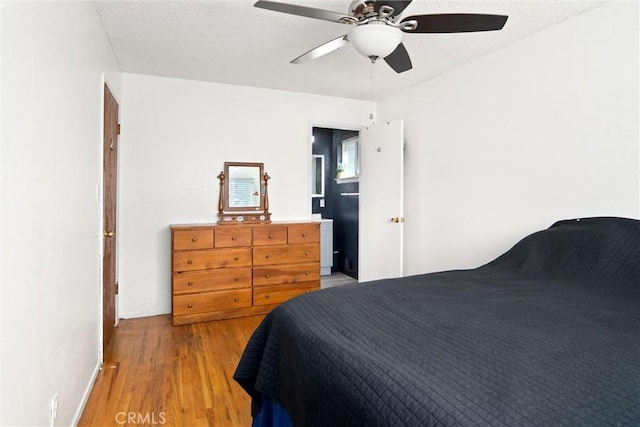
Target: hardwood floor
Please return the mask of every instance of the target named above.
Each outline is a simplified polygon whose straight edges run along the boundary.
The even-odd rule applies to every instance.
[[[264,316],[248,317],[173,327],[169,315],[134,319],[121,320],[108,349],[107,359],[99,375],[78,426],[164,425],[169,426],[222,426],[239,427],[251,425],[250,398],[232,378],[246,342]]]

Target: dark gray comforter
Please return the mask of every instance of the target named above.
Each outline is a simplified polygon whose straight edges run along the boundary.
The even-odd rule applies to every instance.
[[[296,426],[542,425],[592,426],[611,425],[640,425],[640,221],[617,218],[592,218],[558,222],[548,229],[528,236],[495,261],[474,270],[444,272],[328,289],[298,297],[274,309],[259,326],[247,346],[235,374],[235,378],[258,403],[263,394],[286,408]]]

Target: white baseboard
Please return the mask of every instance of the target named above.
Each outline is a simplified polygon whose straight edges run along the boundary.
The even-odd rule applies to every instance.
[[[87,403],[94,386],[95,382],[100,371],[102,365],[101,361],[98,361],[93,373],[83,395],[78,408],[75,414],[71,425],[75,427],[78,424]]]
[[[126,319],[146,317],[150,317],[154,316],[161,315],[171,314],[171,308],[167,309],[161,309],[142,312],[134,312],[120,313],[120,319]]]

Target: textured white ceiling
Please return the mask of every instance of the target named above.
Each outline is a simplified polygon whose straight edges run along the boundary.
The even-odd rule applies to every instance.
[[[606,1],[550,1],[528,0],[492,1],[475,0],[459,1],[414,0],[402,16],[435,13],[483,13],[509,15],[503,31],[453,34],[405,34],[403,41],[412,59],[414,69],[397,75],[382,60],[375,64],[373,84],[371,62],[348,46],[318,59],[298,65],[288,63],[295,57],[325,42],[347,33],[350,26],[254,8],[255,0],[149,1],[115,1],[94,2],[122,71],[161,76],[277,89],[369,100],[380,100],[468,61],[600,5]],[[351,1],[279,0],[281,1],[345,13]]]

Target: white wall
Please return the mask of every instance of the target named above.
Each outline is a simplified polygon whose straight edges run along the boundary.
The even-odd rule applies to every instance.
[[[380,118],[404,118],[406,139],[405,196],[405,273],[410,274],[449,269],[474,267],[487,262],[506,250],[527,233],[548,227],[558,219],[603,215],[639,218],[640,192],[638,117],[638,3],[629,2],[607,4],[459,67],[383,102],[378,105]]]
[[[40,3],[10,2],[2,5],[1,47],[2,71],[1,85],[2,93],[1,165],[2,171],[0,218],[2,353],[1,389],[2,393],[0,425],[48,425],[50,400],[56,392],[59,396],[59,412],[56,425],[71,425],[77,417],[100,360],[101,322],[101,204],[95,188],[101,185],[103,71],[110,71],[108,78],[116,91],[120,86],[115,60],[94,9],[90,3]]]
[[[269,187],[270,210],[274,221],[310,219],[310,127],[312,123],[327,123],[362,126],[367,124],[370,107],[369,102],[280,91],[130,74],[124,74],[121,116],[119,236],[119,273],[121,318],[167,313],[171,312],[171,262],[169,225],[177,223],[216,223],[219,188],[218,175],[225,161],[262,162],[270,176]]]

